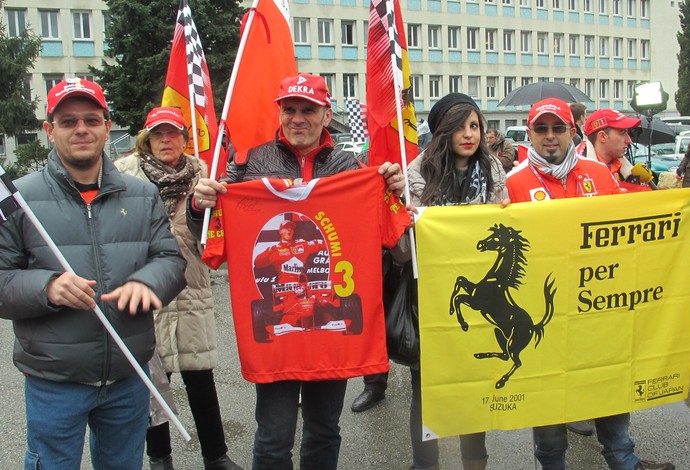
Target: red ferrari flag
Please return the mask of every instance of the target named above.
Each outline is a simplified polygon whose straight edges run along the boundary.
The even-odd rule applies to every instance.
[[[211,168],[218,130],[218,126],[213,103],[213,97],[209,73],[201,42],[191,14],[191,10],[186,0],[181,0],[180,3],[162,100],[162,106],[172,106],[181,108],[191,137],[184,152],[196,155],[207,163],[209,168]],[[225,152],[221,152],[221,161],[218,167],[224,173],[225,165]]]
[[[417,125],[413,101],[406,41],[402,17],[398,0],[371,0],[367,53],[367,80],[366,93],[367,97],[368,127],[370,139],[369,165],[379,165],[386,161],[401,163],[410,163],[417,155]],[[397,111],[398,107],[401,109],[405,156],[402,156]]]
[[[227,125],[230,135],[230,140],[236,151],[235,161],[242,164],[246,159],[246,154],[249,149],[274,138],[278,125],[278,108],[274,101],[277,95],[280,83],[285,77],[298,75],[293,43],[290,27],[290,14],[287,0],[254,0],[252,7],[243,19],[242,26],[241,42],[230,83]]]

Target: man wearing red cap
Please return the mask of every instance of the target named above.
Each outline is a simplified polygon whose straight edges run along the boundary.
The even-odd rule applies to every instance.
[[[246,163],[239,165],[234,162],[228,163],[226,182],[232,183],[269,177],[306,181],[360,168],[360,164],[350,152],[334,149],[332,140],[327,128],[333,116],[330,94],[323,77],[303,73],[297,76],[285,78],[281,83],[276,101],[279,107],[280,125],[275,139],[249,150]],[[258,426],[255,436],[253,470],[276,470],[292,468],[292,449],[295,438],[298,401],[301,394],[304,423],[300,454],[301,469],[336,470],[341,440],[339,421],[348,380],[324,380],[319,381],[283,381],[256,384],[257,398],[255,414]],[[225,185],[210,179],[201,179],[189,201],[188,224],[193,232],[200,233],[203,209],[215,207],[218,192],[226,193]],[[385,163],[378,168],[390,191],[400,194],[405,185],[400,165]]]
[[[614,177],[624,189],[631,191],[649,190],[651,188],[645,184],[652,180],[652,174],[641,163],[634,166],[625,158],[626,151],[632,143],[629,130],[640,126],[641,119],[629,117],[613,109],[600,109],[591,114],[586,121],[584,128],[584,132],[587,138],[584,149],[580,151],[586,158],[599,161],[607,166]]]
[[[568,104],[559,99],[549,98],[533,104],[528,117],[528,132],[531,143],[526,160],[507,176],[506,184],[511,202],[539,201],[560,198],[616,194],[623,192],[606,166],[600,162],[578,157],[572,140],[576,133],[575,124]],[[640,460],[634,453],[634,444],[629,435],[630,413],[594,419],[598,439],[604,448],[602,454],[611,470],[637,470],[652,469],[675,470],[671,463],[659,463]],[[545,470],[560,470],[566,468],[565,454],[568,447],[566,424],[534,427],[535,455]]]
[[[22,211],[16,211],[0,228],[0,317],[12,320],[16,337],[14,363],[24,373],[27,423],[27,450],[24,468],[80,469],[86,425],[90,427],[91,460],[94,469],[141,469],[149,406],[149,391],[92,310],[98,305],[139,364],[145,368],[155,348],[152,312],[171,301],[185,286],[185,262],[169,229],[168,218],[158,193],[152,185],[120,174],[103,151],[111,125],[107,103],[100,86],[87,80],[69,79],[56,84],[48,93],[47,120],[42,125],[54,147],[44,168],[20,179],[15,184],[76,274],[65,271]]]

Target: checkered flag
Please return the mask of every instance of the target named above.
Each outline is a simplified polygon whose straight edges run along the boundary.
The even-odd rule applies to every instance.
[[[187,54],[187,62],[189,85],[193,87],[194,97],[194,102],[197,106],[206,107],[205,83],[209,80],[209,76],[203,72],[205,67],[201,66],[206,62],[200,38],[191,15],[191,10],[186,0],[182,0],[178,14],[177,22],[183,27]]]
[[[5,173],[4,169],[0,165],[0,223],[5,222],[11,213],[18,209],[19,205],[14,198],[14,194],[18,191],[17,190],[8,174]]]
[[[362,118],[361,106],[359,100],[354,98],[350,98],[346,100],[346,107],[348,111],[348,120],[353,138],[353,142],[365,142],[367,137],[367,132],[366,125]]]

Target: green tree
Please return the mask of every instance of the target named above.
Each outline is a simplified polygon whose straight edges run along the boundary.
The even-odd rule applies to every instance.
[[[2,70],[2,82],[0,86],[0,133],[10,136],[20,134],[27,130],[32,130],[38,128],[40,124],[35,115],[38,101],[37,97],[26,96],[25,83],[29,77],[35,61],[39,54],[42,40],[32,31],[28,29],[15,37],[8,37],[5,24],[0,23],[0,70]]]
[[[38,139],[27,144],[17,146],[15,150],[16,160],[6,168],[7,173],[14,179],[40,169],[46,164],[50,150],[42,145]]]
[[[128,129],[133,136],[143,125],[147,112],[161,101],[179,4],[178,0],[105,0],[110,12],[108,24],[106,28],[107,56],[110,60],[104,60],[101,69],[91,68],[101,86],[105,89],[107,98],[113,104],[113,121]],[[244,10],[237,0],[189,0],[194,21],[202,41],[212,84],[217,115],[221,110],[239,41],[239,24]]]
[[[683,115],[690,114],[690,0],[684,0],[679,4],[681,29],[677,34],[677,38],[680,48],[678,55],[678,89],[675,95],[676,109]]]

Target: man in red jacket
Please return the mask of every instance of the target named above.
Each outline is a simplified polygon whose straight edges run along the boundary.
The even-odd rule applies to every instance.
[[[528,132],[531,143],[526,160],[508,175],[506,184],[511,202],[539,201],[559,198],[615,194],[623,192],[605,164],[596,161],[578,157],[572,140],[576,133],[575,124],[568,104],[559,99],[549,98],[533,104],[528,119]],[[658,463],[639,459],[634,453],[634,444],[629,435],[630,414],[628,413],[594,419],[598,440],[604,447],[602,454],[611,470],[638,470],[651,469],[674,470],[675,466],[670,463]],[[534,427],[535,455],[545,470],[558,470],[566,468],[565,454],[568,446],[566,424]]]

